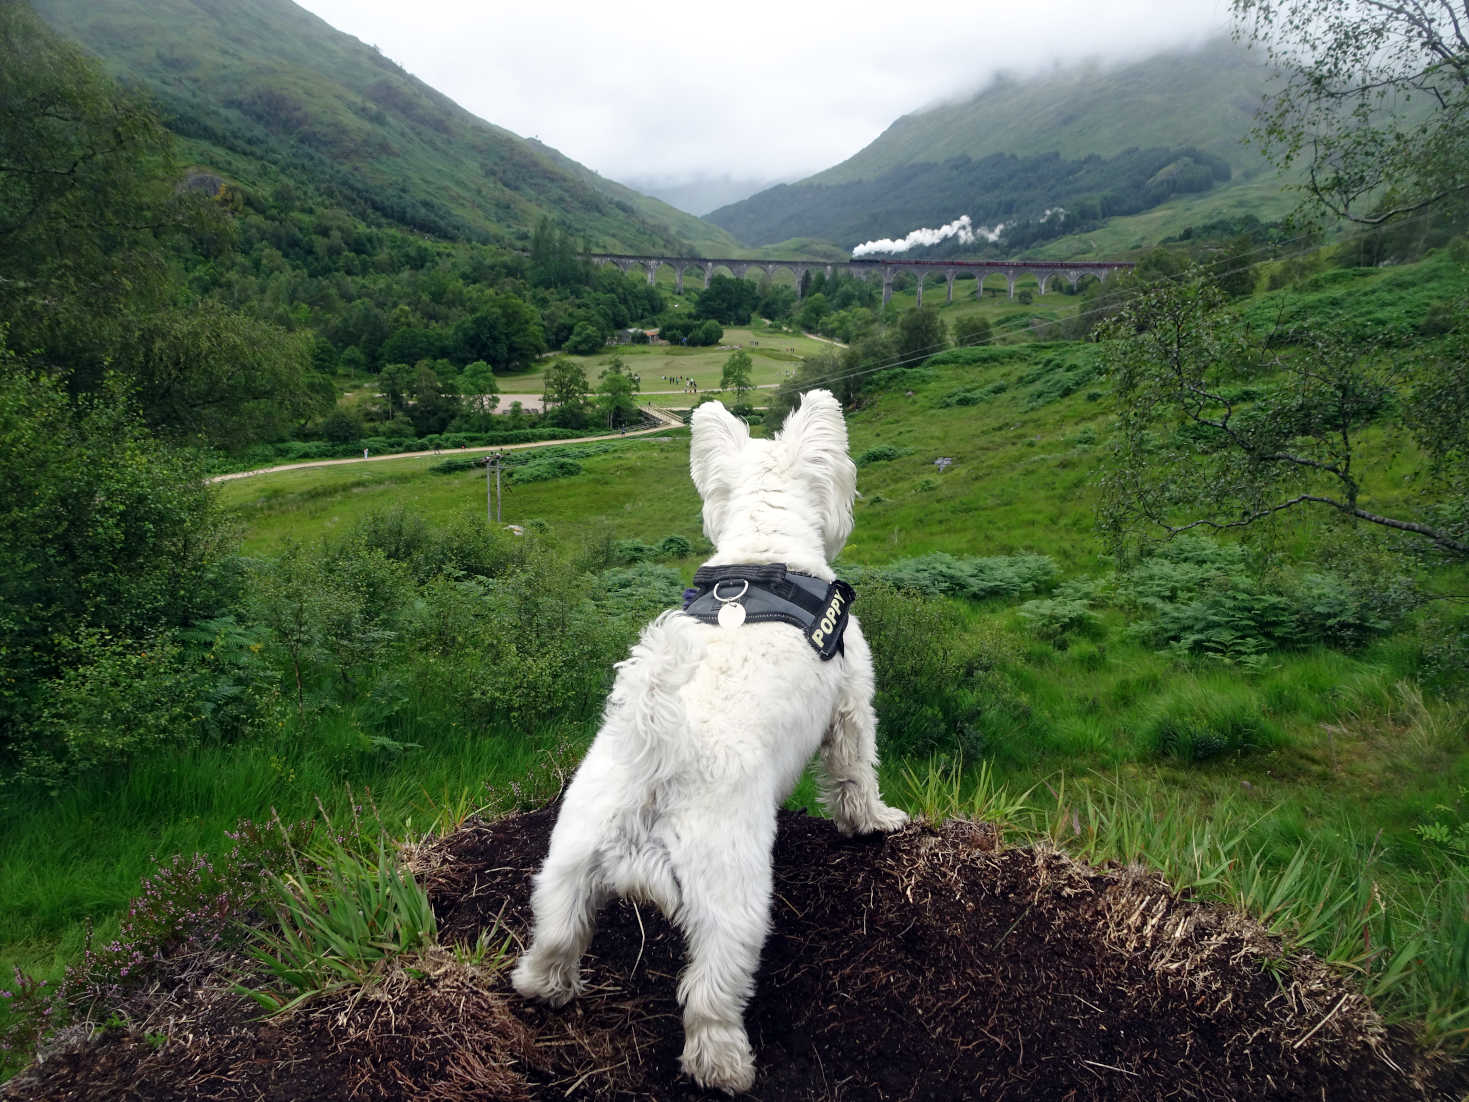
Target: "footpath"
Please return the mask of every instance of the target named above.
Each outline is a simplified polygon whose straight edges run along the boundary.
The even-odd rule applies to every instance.
[[[294,470],[352,464],[384,462],[403,459],[442,456],[464,456],[506,451],[572,445],[591,442],[623,439],[664,432],[671,428],[684,428],[683,420],[669,411],[650,405],[639,406],[641,411],[656,420],[659,424],[639,429],[567,439],[551,440],[517,444],[507,444],[409,452],[391,453],[374,456],[304,461],[212,476],[205,482],[218,483],[261,475]]]

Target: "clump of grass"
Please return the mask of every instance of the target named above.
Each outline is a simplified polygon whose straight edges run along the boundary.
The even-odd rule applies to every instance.
[[[368,982],[385,964],[435,944],[436,920],[426,894],[410,874],[402,870],[381,834],[373,851],[362,854],[328,831],[326,836],[292,859],[291,871],[268,874],[267,899],[275,914],[275,929],[255,930],[251,956],[265,968],[273,985],[258,989],[241,986],[236,988],[272,1014],[287,1011],[318,995]]]
[[[1143,745],[1155,753],[1188,762],[1200,762],[1285,745],[1284,733],[1264,715],[1258,692],[1248,684],[1217,681],[1204,684],[1194,679],[1171,684],[1157,699],[1140,732]]]

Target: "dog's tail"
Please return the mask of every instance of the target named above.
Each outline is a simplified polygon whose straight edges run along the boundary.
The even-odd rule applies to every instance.
[[[678,692],[692,676],[704,652],[703,625],[680,611],[673,610],[663,613],[645,628],[627,659],[617,665],[617,676],[608,704],[607,719],[622,728],[623,744],[638,775],[655,784],[676,768],[686,744],[687,716]]]

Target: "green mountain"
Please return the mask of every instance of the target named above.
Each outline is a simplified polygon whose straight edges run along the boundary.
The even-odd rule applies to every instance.
[[[602,177],[551,149],[478,118],[368,46],[286,0],[34,0],[33,7],[51,26],[97,53],[114,76],[147,89],[198,166],[266,193],[280,186],[316,189],[369,219],[439,236],[524,247],[537,220],[548,214],[593,248],[632,251],[696,251],[726,254],[738,248],[726,233],[683,212]]]
[[[851,159],[794,184],[773,188],[705,216],[750,246],[801,234],[836,241],[849,248],[869,238],[900,237],[918,226],[941,226],[966,213],[979,226],[1005,225],[1002,237],[963,246],[964,253],[1015,252],[1160,207],[1185,196],[1223,195],[1232,188],[1273,177],[1273,170],[1246,141],[1256,110],[1271,78],[1262,60],[1226,39],[1120,66],[1081,65],[1025,79],[1001,78],[961,102],[940,104],[901,118]],[[928,256],[961,247],[953,242]]]

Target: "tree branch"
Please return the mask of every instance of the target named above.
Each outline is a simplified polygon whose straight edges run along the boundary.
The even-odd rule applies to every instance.
[[[1170,525],[1154,516],[1154,522],[1167,531],[1170,538],[1198,527],[1220,530],[1243,528],[1274,514],[1302,504],[1314,503],[1325,505],[1342,513],[1370,523],[1422,536],[1439,546],[1458,555],[1469,556],[1469,543],[1464,543],[1441,531],[1416,522],[1399,520],[1370,512],[1354,505],[1318,495],[1302,494],[1256,511],[1236,521],[1223,522],[1202,518],[1180,526]]]

